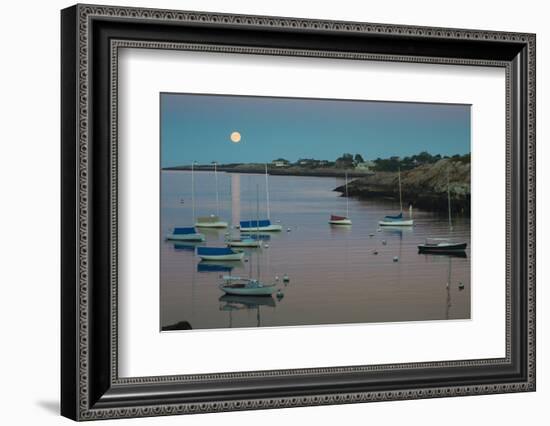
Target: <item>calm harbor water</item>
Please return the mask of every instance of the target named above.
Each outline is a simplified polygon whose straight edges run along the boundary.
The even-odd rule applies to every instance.
[[[269,176],[271,221],[281,221],[283,232],[264,234],[268,248],[246,249],[245,262],[201,262],[194,252],[196,244],[164,241],[164,237],[175,226],[192,226],[191,173],[182,171],[161,171],[161,268],[160,279],[161,327],[188,323],[194,329],[406,321],[458,319],[470,319],[470,219],[453,217],[453,232],[449,230],[447,216],[414,210],[415,227],[384,227],[379,231],[378,220],[385,215],[399,213],[399,203],[391,202],[349,200],[349,215],[354,224],[349,227],[329,226],[328,221],[330,214],[346,215],[346,199],[332,190],[345,182],[341,178],[282,176]],[[255,174],[232,174],[219,172],[218,177],[219,199],[219,217],[233,225],[242,220],[256,219],[256,189],[259,184],[260,219],[266,218],[265,176]],[[284,298],[225,296],[218,286],[221,274],[258,277],[263,281],[272,283],[277,275]],[[217,214],[214,172],[195,172],[195,209],[197,215]],[[466,258],[437,255],[418,254],[417,245],[429,237],[450,237],[468,241]],[[229,228],[217,230],[200,230],[207,237],[204,246],[223,246],[226,231],[238,236],[238,230]],[[282,283],[283,274],[288,274],[290,283]]]

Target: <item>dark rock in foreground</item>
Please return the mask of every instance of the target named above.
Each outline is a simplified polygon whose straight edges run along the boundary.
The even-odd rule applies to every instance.
[[[433,164],[423,165],[411,170],[401,172],[401,179],[403,199],[403,208],[406,209],[411,203],[414,208],[447,213],[448,209],[447,184],[447,170],[449,174],[449,184],[451,199],[452,215],[470,215],[470,164],[450,159],[443,159]],[[348,196],[362,199],[390,199],[399,201],[398,172],[378,172],[372,175],[355,179],[348,183]],[[340,186],[334,190],[343,193],[346,187]]]
[[[163,331],[173,331],[186,330],[190,330],[193,328],[192,327],[188,321],[181,321],[177,323],[161,327]]]

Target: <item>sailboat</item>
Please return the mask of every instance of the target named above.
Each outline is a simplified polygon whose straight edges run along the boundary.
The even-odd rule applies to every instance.
[[[257,279],[234,276],[228,275],[223,277],[223,282],[219,284],[219,288],[226,294],[240,296],[271,296],[276,290],[276,284],[266,284],[260,281],[260,271],[259,254],[258,252],[257,265],[258,270],[257,273]],[[259,204],[258,185],[257,188],[257,217],[259,217]]]
[[[205,241],[205,237],[202,233],[198,233],[194,227],[175,227],[170,234],[166,235],[165,239],[173,241],[185,241],[200,242]],[[193,171],[194,165],[194,161],[192,164],[192,219],[195,223],[195,199],[194,194],[195,190],[194,185],[194,175]]]
[[[259,231],[266,232],[278,232],[282,231],[282,225],[276,224],[272,224],[270,218],[270,210],[269,187],[267,164],[265,166],[266,197],[267,205],[267,219],[260,220],[258,217],[256,220],[240,221],[240,231],[243,232]]]
[[[467,242],[459,242],[453,241],[449,238],[426,238],[425,243],[418,245],[419,253],[446,254],[451,254],[464,253],[467,246]],[[448,206],[448,211],[449,231],[453,230],[452,224],[451,201],[450,195],[449,172],[447,168],[447,184]]]
[[[166,240],[179,241],[185,241],[202,242],[206,240],[203,234],[197,232],[194,227],[175,227],[172,232],[166,236]]]
[[[196,221],[195,224],[196,227],[209,228],[228,228],[228,223],[220,219],[219,214],[219,198],[218,181],[217,166],[217,162],[214,162],[215,187],[216,195],[216,215],[203,216],[199,216]],[[194,169],[192,165],[192,174],[194,173]],[[194,183],[194,174],[193,176],[193,185]]]
[[[230,295],[245,296],[270,296],[277,291],[276,284],[265,284],[256,279],[246,278],[231,276],[224,276],[223,281],[218,287],[225,293]]]
[[[413,226],[414,222],[412,218],[412,206],[409,207],[409,220],[403,218],[403,210],[402,195],[401,180],[400,167],[398,170],[399,193],[400,205],[400,213],[397,215],[386,215],[383,219],[379,221],[379,226]]]
[[[330,217],[329,224],[334,225],[351,225],[352,223],[350,219],[349,218],[349,208],[348,185],[348,176],[346,171],[345,176],[345,186],[346,208],[346,216],[331,215]]]
[[[225,247],[197,247],[196,250],[197,255],[203,260],[217,260],[234,261],[238,261],[242,260],[244,256],[244,252],[240,251],[236,251],[231,248]]]
[[[226,241],[228,246],[231,247],[260,247],[261,245],[261,240],[248,237],[245,237],[242,236],[238,237],[229,237]]]

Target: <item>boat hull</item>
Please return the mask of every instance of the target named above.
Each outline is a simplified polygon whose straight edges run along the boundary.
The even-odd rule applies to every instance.
[[[230,247],[250,247],[254,248],[256,247],[260,247],[261,241],[252,240],[250,241],[232,241],[227,244]]]
[[[350,219],[344,219],[342,220],[329,220],[329,224],[334,225],[351,225],[352,223]]]
[[[240,296],[271,296],[276,290],[276,285],[270,285],[266,286],[249,288],[241,287],[243,288],[220,285],[219,288],[225,293],[229,295]]]
[[[166,240],[173,241],[180,241],[197,242],[201,242],[205,241],[205,238],[203,234],[195,233],[197,234],[170,234],[166,236]]]
[[[464,252],[467,246],[467,243],[456,243],[458,244],[426,245],[418,245],[419,253],[441,253],[439,254],[451,253]]]
[[[240,227],[240,231],[243,232],[281,232],[282,230],[282,225],[273,224],[268,226],[262,227]]]
[[[193,226],[200,228],[226,228],[228,227],[228,223],[223,221],[220,221],[216,222],[198,222]]]
[[[238,252],[236,253],[226,254],[222,255],[218,255],[198,254],[198,256],[203,260],[208,260],[229,261],[238,261],[242,260],[244,256],[244,252]]]
[[[383,221],[383,220],[378,222],[379,226],[414,226],[414,222],[411,218],[410,220],[406,220],[396,221],[398,220],[392,221]]]

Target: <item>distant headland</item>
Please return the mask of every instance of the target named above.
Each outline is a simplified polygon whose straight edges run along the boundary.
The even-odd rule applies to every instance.
[[[348,196],[363,199],[399,199],[398,186],[398,170],[401,174],[403,201],[405,206],[412,204],[414,208],[432,211],[447,212],[447,174],[449,178],[449,190],[452,202],[453,214],[470,214],[470,154],[449,156],[433,155],[426,152],[422,152],[416,155],[401,158],[396,156],[383,159],[366,160],[359,154],[345,154],[333,161],[305,158],[292,162],[280,157],[267,164],[267,171],[271,175],[313,176],[318,177],[343,177],[347,175],[350,180],[348,187]],[[229,164],[216,164],[218,171],[233,173],[265,173],[266,163],[231,163]],[[194,171],[213,171],[213,163],[209,164],[194,164]],[[191,165],[162,168],[171,171],[191,171]],[[341,186],[333,189],[344,196],[345,188]]]

